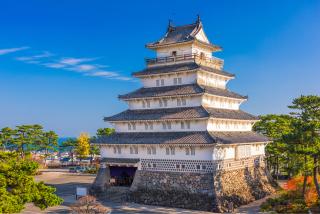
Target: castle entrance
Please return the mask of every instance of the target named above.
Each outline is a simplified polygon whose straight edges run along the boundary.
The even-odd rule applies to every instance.
[[[135,173],[137,169],[137,167],[127,166],[129,167],[123,166],[110,166],[110,185],[115,186],[126,186],[130,187],[133,181]]]

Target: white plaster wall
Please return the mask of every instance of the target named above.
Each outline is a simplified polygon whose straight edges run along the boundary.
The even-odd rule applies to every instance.
[[[212,154],[212,159],[215,160],[233,159],[235,158],[235,147],[233,146],[224,146],[222,147],[215,147]]]
[[[187,73],[181,74],[181,73],[179,74],[162,74],[146,77],[142,77],[141,80],[143,87],[149,88],[152,87],[156,87],[170,86],[174,85],[174,78],[177,78],[181,77],[182,79],[182,84],[179,85],[191,84],[196,83],[197,74],[195,73]],[[161,85],[159,86],[156,85],[156,80],[160,80],[163,79],[164,81],[164,85],[162,86]]]
[[[251,153],[253,156],[256,155],[264,155],[265,153],[265,144],[254,144],[256,145],[252,145],[251,152]]]
[[[199,40],[205,42],[206,43],[210,43],[203,29],[201,29],[196,35],[195,37]]]
[[[162,122],[135,122],[136,126],[136,130],[129,130],[128,127],[128,122],[114,122],[113,124],[116,132],[176,132],[197,131],[205,131],[207,128],[207,121],[205,120],[196,120],[190,121],[190,129],[187,129],[186,124],[184,129],[181,129],[181,122],[180,120],[178,121],[171,121],[171,129],[163,129],[163,127]],[[148,128],[150,129],[146,130],[145,127],[145,123],[152,124],[153,124],[153,129]]]
[[[116,153],[116,155],[113,150],[113,146],[102,146],[101,149],[101,157],[104,158],[129,158],[152,159],[160,159],[183,160],[212,160],[212,148],[208,147],[194,147],[195,149],[195,155],[186,155],[185,149],[186,147],[173,146],[175,150],[175,155],[166,155],[166,147],[162,146],[161,148],[159,145],[153,145],[156,149],[156,154],[147,154],[147,146],[143,145],[138,145],[138,154],[130,154],[130,146],[128,145],[122,145],[121,148],[121,154]]]
[[[181,45],[173,47],[169,47],[159,48],[157,51],[157,57],[163,57],[172,56],[172,52],[175,51],[177,52],[177,55],[191,54],[192,52],[192,45],[190,44],[188,45]]]
[[[213,74],[207,72],[203,72],[199,71],[198,73],[197,71],[197,81],[200,85],[204,85],[214,87],[225,89],[226,87],[226,85],[230,79],[231,78],[224,77],[219,75]]]
[[[223,97],[208,95],[207,94],[202,97],[202,105],[206,107],[219,108],[225,109],[229,109],[238,110],[242,101],[242,100],[235,99]]]
[[[212,58],[212,51],[211,53],[210,49],[203,48],[195,45],[193,45],[192,48],[192,53],[195,54],[200,55],[202,52],[206,58]]]
[[[208,123],[207,130],[210,131],[251,131],[252,129],[253,123],[250,121],[244,121],[230,120],[214,119],[210,119]]]
[[[185,107],[189,107],[200,106],[201,104],[202,99],[201,96],[191,96],[189,97],[185,97],[165,98],[155,98],[147,99],[131,100],[127,101],[130,110],[131,109],[151,109],[168,108]],[[185,99],[186,101],[186,105],[182,105],[178,106],[177,104],[177,100],[179,99]],[[163,105],[160,108],[159,100],[162,100]],[[164,106],[164,99],[167,100],[167,106]],[[147,101],[148,99],[150,103],[150,107],[147,107]],[[143,107],[143,100],[145,103],[145,107]]]

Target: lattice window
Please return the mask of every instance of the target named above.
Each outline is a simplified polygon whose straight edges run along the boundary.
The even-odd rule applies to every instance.
[[[142,170],[161,171],[166,171],[187,172],[213,172],[213,162],[211,161],[191,160],[179,160],[159,159],[151,159],[153,160],[147,159],[141,159],[141,164]],[[153,167],[152,164],[150,165],[147,164],[151,162],[157,165],[155,166],[157,167]]]

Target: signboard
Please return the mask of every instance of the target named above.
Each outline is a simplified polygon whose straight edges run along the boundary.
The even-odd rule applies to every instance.
[[[76,199],[78,199],[80,197],[86,196],[87,194],[87,188],[85,187],[76,187]]]

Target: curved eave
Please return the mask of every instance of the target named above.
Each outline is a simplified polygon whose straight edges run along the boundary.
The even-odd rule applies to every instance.
[[[150,43],[145,45],[145,47],[150,49],[152,50],[156,50],[158,49],[172,46],[183,45],[195,43],[195,44],[200,45],[209,49],[214,52],[221,51],[222,51],[222,48],[219,46],[213,44],[209,44],[201,41],[197,39],[193,38],[192,40],[188,40],[179,42],[166,43],[162,44],[157,42],[155,43]]]
[[[152,119],[148,120],[150,119],[143,120],[139,119],[141,120],[109,120],[105,118],[104,119],[105,122],[115,123],[126,122],[155,122],[172,121],[178,121],[185,120],[183,121],[188,120],[188,121],[195,120],[206,120],[210,118],[211,117],[200,117],[196,118],[178,118],[162,119]]]
[[[173,74],[189,73],[193,72],[197,72],[199,71],[204,72],[210,74],[217,75],[215,76],[223,77],[230,80],[235,78],[235,75],[230,73],[230,75],[225,75],[216,73],[213,71],[209,71],[204,68],[199,67],[199,68],[187,70],[175,71],[171,71],[160,73],[143,73],[133,72],[131,75],[138,78],[141,77],[161,76]]]

